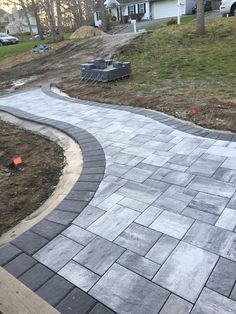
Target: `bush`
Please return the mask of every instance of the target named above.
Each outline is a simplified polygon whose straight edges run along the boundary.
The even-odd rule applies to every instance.
[[[173,25],[177,24],[177,20],[173,18],[171,19],[168,21],[167,21],[166,25],[169,26],[169,25]]]

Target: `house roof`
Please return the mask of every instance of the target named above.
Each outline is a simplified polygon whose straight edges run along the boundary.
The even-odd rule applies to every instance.
[[[121,5],[125,5],[138,3],[149,2],[156,1],[154,0],[117,0],[117,2]],[[100,11],[100,6],[98,2],[95,6],[95,11],[98,12]]]

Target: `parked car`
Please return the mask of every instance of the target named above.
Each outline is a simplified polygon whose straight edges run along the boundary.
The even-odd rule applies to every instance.
[[[6,33],[0,33],[0,46],[13,44],[17,44],[19,41],[20,40],[16,37],[10,35]]]
[[[236,16],[236,1],[234,0],[222,0],[220,7],[220,11],[222,14],[223,15],[229,14],[233,16]]]
[[[204,11],[211,11],[212,9],[211,1],[205,0],[204,3]],[[196,14],[197,10],[197,4],[195,4],[195,5],[192,9],[192,14]]]

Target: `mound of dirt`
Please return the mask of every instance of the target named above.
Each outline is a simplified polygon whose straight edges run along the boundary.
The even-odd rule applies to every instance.
[[[94,27],[88,26],[82,26],[73,33],[70,37],[70,39],[83,39],[92,37],[101,36],[108,35],[102,31]]]

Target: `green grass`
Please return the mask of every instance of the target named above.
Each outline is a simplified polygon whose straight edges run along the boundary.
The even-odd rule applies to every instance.
[[[172,95],[181,94],[222,96],[226,98],[236,98],[236,91],[235,87],[236,81],[236,18],[219,19],[205,22],[207,31],[205,35],[201,37],[196,36],[195,29],[195,23],[191,23],[190,17],[188,17],[188,24],[182,25],[174,25],[160,28],[152,29],[151,33],[139,39],[133,47],[118,57],[123,60],[131,61],[133,69],[133,74],[128,83],[121,81],[116,84],[116,88],[133,91],[157,93],[159,95]]]
[[[25,36],[19,36],[20,41],[18,44],[5,46],[0,47],[0,62],[10,57],[14,57],[20,55],[18,54],[24,53],[30,51],[34,46],[42,44],[50,44],[52,39],[48,38],[44,40],[31,40],[30,37],[32,36],[28,35],[23,35]],[[69,40],[71,33],[65,33],[65,40]]]

